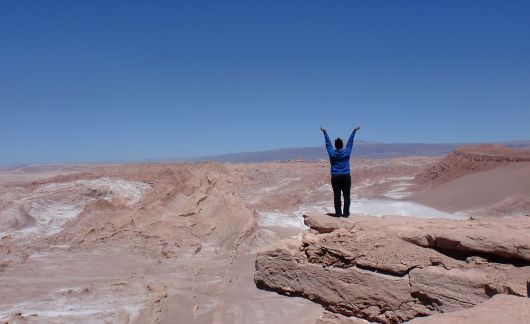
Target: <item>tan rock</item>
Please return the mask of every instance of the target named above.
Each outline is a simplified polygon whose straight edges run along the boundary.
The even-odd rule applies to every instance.
[[[507,217],[495,219],[467,220],[435,219],[423,219],[395,216],[386,216],[381,218],[365,216],[356,216],[340,219],[330,217],[326,215],[309,214],[304,216],[304,221],[309,227],[322,233],[331,232],[340,228],[356,232],[363,231],[376,232],[398,237],[420,246],[453,251],[479,253],[486,256],[520,260],[524,262],[530,262],[530,217]]]
[[[424,246],[442,249],[466,252],[476,252],[495,257],[514,259],[519,260],[530,261],[530,218],[526,217],[505,217],[507,218],[480,220],[433,222],[425,227],[407,234],[401,235],[401,237],[413,243]]]
[[[453,269],[447,270],[440,267],[430,267],[423,269],[415,269],[411,271],[410,276],[411,294],[429,307],[439,312],[446,312],[471,307],[489,298],[485,288],[489,280],[486,274],[481,271],[473,269]]]
[[[326,267],[330,266],[344,268],[355,266],[363,269],[367,268],[394,275],[401,276],[407,274],[412,268],[429,266],[435,264],[444,264],[447,268],[456,266],[455,260],[433,250],[421,247],[392,236],[386,237],[369,232],[351,232],[339,230],[333,233],[320,235],[318,240],[304,238],[303,245],[304,251],[310,263],[318,263]]]
[[[337,217],[333,217],[326,215],[314,214],[316,215],[310,214],[304,215],[304,223],[312,229],[316,230],[320,233],[329,233],[337,229],[342,228],[350,229],[353,227],[353,223],[349,222],[346,222],[342,219]]]
[[[383,323],[396,323],[439,312],[450,312],[472,307],[498,294],[528,295],[527,283],[530,277],[530,268],[523,254],[514,252],[529,245],[518,237],[513,244],[508,244],[504,237],[507,229],[513,229],[513,236],[527,237],[525,219],[513,219],[511,224],[507,220],[465,221],[395,217],[352,217],[348,219],[338,219],[323,215],[305,215],[305,222],[317,231],[278,244],[269,250],[259,253],[256,260],[255,281],[258,287],[290,295],[301,296],[321,304],[329,311],[347,316],[353,316]],[[464,242],[459,244],[449,244],[450,240]],[[435,244],[441,236],[443,245]]]
[[[334,313],[328,311],[324,311],[322,315],[315,323],[316,324],[366,324],[370,323],[366,320],[358,318],[353,317],[349,317]]]
[[[255,282],[258,287],[274,290],[288,295],[302,296],[321,304],[326,308],[334,312],[350,316],[355,316],[384,323],[401,322],[419,315],[430,314],[429,310],[421,305],[416,303],[411,296],[408,276],[390,276],[367,270],[352,267],[347,269],[331,267],[324,267],[319,264],[309,263],[305,255],[298,248],[302,242],[300,238],[294,241],[283,242],[264,252],[257,254],[256,265]]]
[[[448,313],[438,314],[423,318],[417,318],[408,323],[415,324],[421,324],[425,323],[432,324],[443,324],[450,323],[469,324],[486,323],[495,324],[518,323],[530,323],[530,299],[506,295],[497,295],[492,298],[471,308]]]

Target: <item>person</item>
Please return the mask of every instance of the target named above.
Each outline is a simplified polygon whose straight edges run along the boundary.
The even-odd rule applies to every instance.
[[[335,217],[349,217],[351,180],[350,169],[350,157],[353,145],[353,141],[357,131],[359,131],[361,127],[356,127],[352,132],[344,149],[342,138],[337,138],[335,141],[335,149],[332,145],[326,129],[321,127],[321,130],[324,135],[326,147],[330,160],[331,182],[334,195],[334,199]],[[341,192],[344,198],[344,207],[341,211]]]

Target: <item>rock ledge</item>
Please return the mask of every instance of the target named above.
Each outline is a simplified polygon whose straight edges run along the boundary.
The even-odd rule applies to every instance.
[[[529,294],[527,285],[530,278],[530,218],[509,218],[493,220],[463,221],[440,219],[421,219],[401,217],[374,217],[357,215],[344,220],[324,215],[304,215],[305,223],[312,229],[307,233],[278,243],[257,255],[256,263],[255,282],[258,287],[289,295],[305,297],[324,306],[327,311],[346,316],[352,316],[382,323],[398,323],[438,313],[456,312],[475,306],[499,294],[511,295],[526,298]]]

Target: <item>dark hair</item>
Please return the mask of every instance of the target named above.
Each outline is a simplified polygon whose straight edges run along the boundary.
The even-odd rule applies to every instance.
[[[343,147],[343,140],[340,138],[336,138],[335,141],[335,148],[338,149],[342,149]]]

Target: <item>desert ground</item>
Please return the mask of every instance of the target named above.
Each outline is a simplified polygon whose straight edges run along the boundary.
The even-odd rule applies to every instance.
[[[333,211],[328,160],[249,163],[219,163],[215,162],[28,166],[0,172],[0,320],[9,323],[269,323],[359,323],[368,321],[385,323],[414,322],[476,322],[479,315],[514,323],[530,319],[530,152],[488,145],[459,149],[445,157],[409,157],[376,160],[352,159],[352,217],[339,219],[325,214]]]

